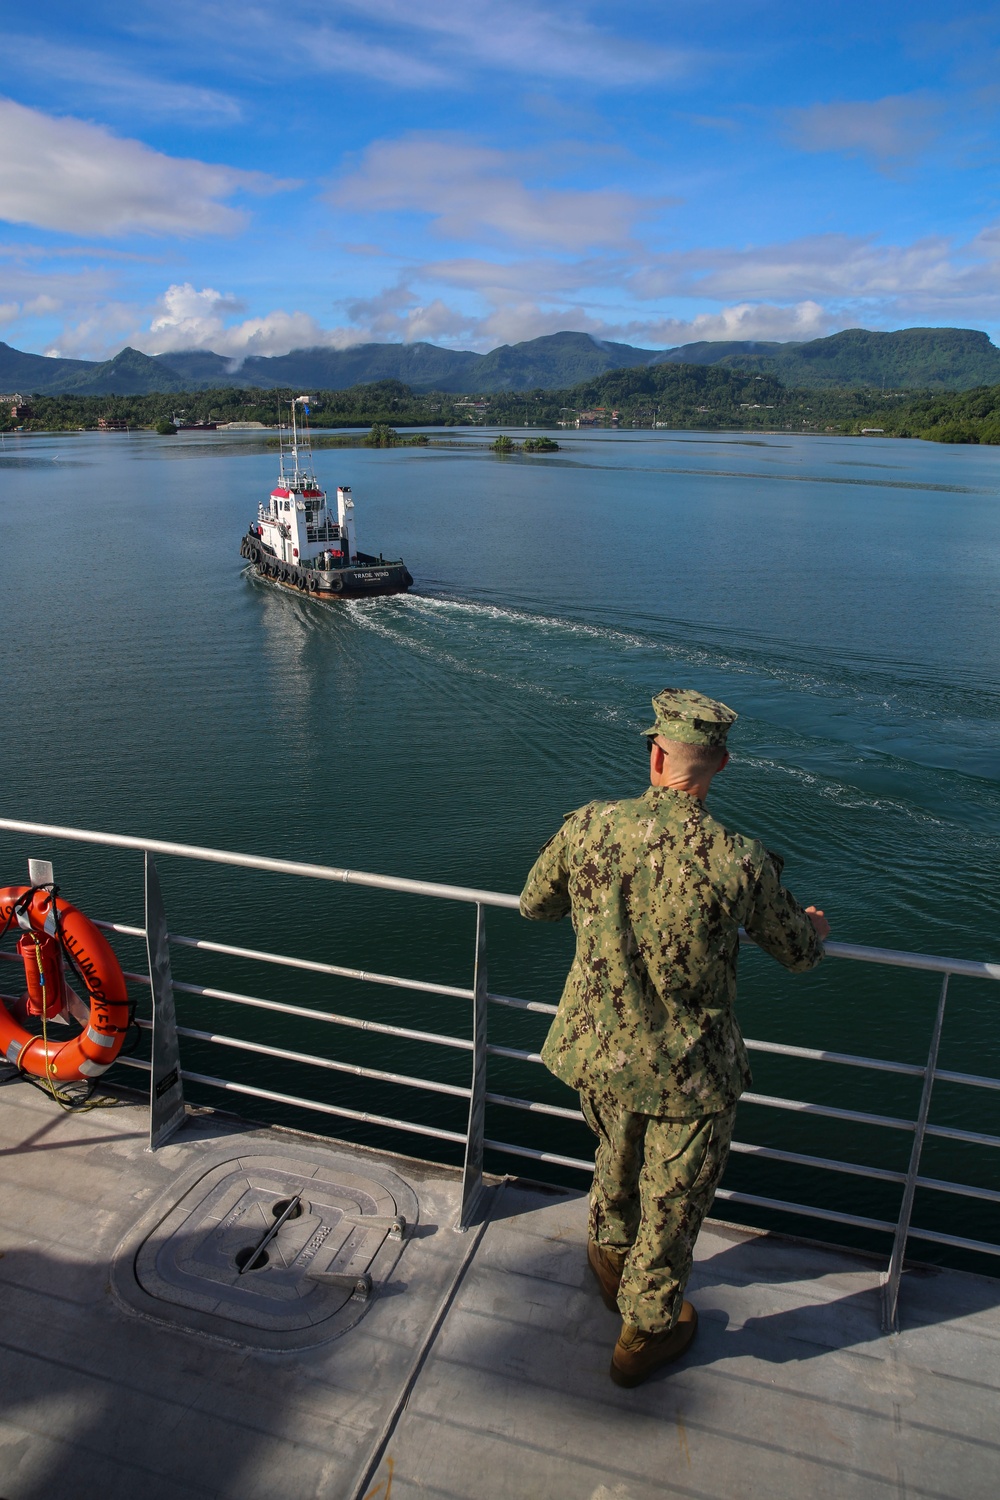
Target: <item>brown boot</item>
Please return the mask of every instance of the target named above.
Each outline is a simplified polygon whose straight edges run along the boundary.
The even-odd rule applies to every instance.
[[[687,1350],[695,1337],[698,1319],[696,1310],[689,1302],[684,1301],[677,1324],[669,1331],[647,1333],[633,1325],[624,1324],[612,1356],[610,1374],[612,1381],[623,1387],[634,1387],[642,1382],[657,1369],[680,1358]]]
[[[590,1240],[588,1244],[588,1262],[599,1284],[602,1299],[609,1310],[618,1313],[617,1296],[627,1252],[604,1248]]]

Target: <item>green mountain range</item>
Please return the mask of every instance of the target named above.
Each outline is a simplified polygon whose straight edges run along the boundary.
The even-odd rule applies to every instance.
[[[658,356],[652,363],[706,364],[778,375],[786,385],[814,389],[825,387],[939,390],[960,390],[1000,383],[1000,352],[983,332],[964,329],[915,328],[886,333],[853,328],[825,338],[799,343],[705,342],[687,345]]]
[[[960,391],[1000,383],[1000,351],[983,332],[965,329],[917,328],[884,333],[855,329],[807,342],[786,343],[751,341],[699,342],[659,351],[599,340],[586,333],[563,332],[495,349],[487,354],[443,349],[431,344],[361,344],[344,349],[313,348],[273,357],[250,356],[240,364],[210,351],[191,351],[151,357],[129,347],[105,363],[22,353],[0,342],[0,391],[25,394],[132,395],[218,389],[312,388],[334,391],[381,380],[400,380],[416,392],[436,391],[473,394],[566,389],[613,371],[679,364],[711,366],[777,376],[789,387],[887,390]]]
[[[158,360],[128,347],[109,361],[99,362],[47,357],[18,351],[0,342],[0,388],[5,393],[19,393],[23,395],[101,395],[108,394],[137,395],[158,392],[178,392],[188,389],[187,382]]]

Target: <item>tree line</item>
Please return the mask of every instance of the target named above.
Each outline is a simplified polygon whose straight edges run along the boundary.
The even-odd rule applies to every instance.
[[[789,388],[775,375],[713,366],[663,365],[615,370],[563,390],[502,391],[485,397],[414,391],[400,380],[388,379],[336,391],[312,392],[312,421],[317,427],[384,428],[450,426],[553,427],[578,420],[610,423],[614,412],[620,425],[700,430],[793,431],[852,434],[869,427],[893,436],[957,443],[1000,443],[1000,385],[953,393],[874,392],[870,390]],[[17,421],[0,409],[0,430],[88,430],[105,421],[151,431],[177,416],[188,422],[257,422],[274,428],[287,418],[289,402],[299,390],[225,388],[187,393],[126,396],[31,396],[31,417]]]

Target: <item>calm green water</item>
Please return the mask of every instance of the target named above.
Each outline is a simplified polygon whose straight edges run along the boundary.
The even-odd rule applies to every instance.
[[[643,786],[650,695],[665,685],[698,687],[739,710],[731,763],[712,794],[716,814],[783,853],[792,890],[826,908],[838,939],[996,960],[1000,819],[1000,451],[902,442],[639,432],[560,435],[559,455],[501,460],[474,444],[449,449],[321,452],[322,481],[354,485],[361,547],[405,558],[418,584],[411,597],[334,606],[301,601],[246,577],[238,540],[274,478],[276,457],[251,437],[118,435],[8,438],[0,453],[5,814],[516,891],[538,848],[567,810],[594,796],[634,793]],[[171,929],[454,983],[470,982],[472,913],[415,901],[161,862]],[[748,1035],[921,1062],[938,989],[934,980],[833,961],[797,980],[751,952],[743,957],[742,1018]],[[178,977],[423,1027],[468,1030],[462,1007],[357,985],[319,982],[178,954]],[[194,999],[183,1002],[186,1022],[464,1083],[466,1060]],[[346,1077],[192,1045],[187,1064],[362,1108],[462,1126],[462,1105],[441,1096],[396,1093]],[[21,880],[27,852],[52,855],[66,893],[92,913],[141,921],[140,861],[61,846],[44,849],[0,835],[3,880]],[[909,1080],[759,1056],[754,1067],[758,1090],[912,1116],[916,1095]],[[490,980],[493,990],[554,1002],[567,962],[569,933],[491,916]],[[746,1108],[743,1138],[904,1166],[906,1138]],[[1000,1077],[1000,986],[954,982],[943,1051],[944,1066]],[[939,1087],[934,1118],[1000,1135],[1000,1095]],[[490,1134],[583,1154],[587,1134],[493,1111]],[[916,1218],[963,1233],[1000,1235],[1000,1221],[967,1200],[927,1198]],[[809,1175],[734,1159],[728,1185],[818,1199]],[[926,1172],[996,1185],[989,1154],[930,1143]],[[878,1215],[891,1201],[858,1180],[822,1174],[823,1201]],[[541,1070],[491,1064],[493,1086],[573,1103]],[[491,1019],[498,1040],[537,1044],[545,1030],[537,1018],[501,1012]],[[139,950],[122,945],[125,964],[141,967]]]

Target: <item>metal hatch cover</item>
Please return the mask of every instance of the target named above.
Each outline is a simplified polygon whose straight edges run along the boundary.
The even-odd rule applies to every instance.
[[[387,1281],[404,1247],[406,1228],[417,1220],[417,1202],[412,1190],[394,1173],[371,1161],[300,1149],[283,1152],[269,1143],[269,1149],[198,1163],[150,1210],[119,1246],[112,1263],[112,1286],[119,1301],[134,1312],[247,1347],[294,1350],[326,1342],[345,1332],[362,1317],[378,1283]]]

